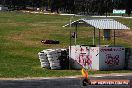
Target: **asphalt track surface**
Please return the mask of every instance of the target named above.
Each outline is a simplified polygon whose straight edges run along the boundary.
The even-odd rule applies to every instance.
[[[0,80],[0,88],[81,88],[80,85],[80,78],[55,78],[51,79],[31,79],[25,80],[27,79],[19,80],[18,79],[12,80]],[[120,79],[131,80],[132,82],[132,76],[115,76],[117,77],[113,76],[107,76],[103,77],[90,77],[90,79]],[[106,86],[96,85],[92,85],[92,86],[90,85],[83,88],[132,88],[132,83],[131,85],[125,86],[117,86],[111,85],[113,86],[104,85]]]

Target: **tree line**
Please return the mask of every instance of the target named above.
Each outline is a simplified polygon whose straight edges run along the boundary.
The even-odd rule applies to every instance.
[[[6,6],[12,9],[16,10],[27,9],[27,7],[38,8],[42,8],[48,10],[50,10],[52,12],[57,11],[57,13],[62,12],[70,13],[81,14],[97,14],[102,15],[106,13],[111,13],[113,9],[126,9],[128,14],[131,13],[132,7],[132,0],[1,0],[0,3],[1,4]]]

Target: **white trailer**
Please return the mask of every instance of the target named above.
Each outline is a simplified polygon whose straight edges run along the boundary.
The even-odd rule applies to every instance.
[[[81,69],[83,67],[88,69],[97,70],[108,70],[123,69],[125,65],[125,48],[123,47],[107,47],[109,46],[105,47],[104,46],[102,47],[94,47],[84,46],[79,45],[75,46],[71,46],[71,57],[72,61],[71,66],[76,69]],[[80,64],[77,64],[78,63]]]

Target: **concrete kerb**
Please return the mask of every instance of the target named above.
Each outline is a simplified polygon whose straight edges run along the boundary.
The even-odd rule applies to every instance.
[[[77,78],[81,78],[83,76],[80,75],[76,75],[78,76],[70,76],[56,77],[32,77],[18,78],[0,78],[0,80],[38,80],[51,79],[57,79],[70,78],[68,79],[72,78],[71,79]],[[101,74],[89,75],[89,77],[100,77],[113,76],[132,76],[132,73],[113,73],[109,74]]]
[[[112,76],[128,76],[132,75],[132,73],[112,73],[110,74],[100,74],[90,75],[90,77],[99,77]]]

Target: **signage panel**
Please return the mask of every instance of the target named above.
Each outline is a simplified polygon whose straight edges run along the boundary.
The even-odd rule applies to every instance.
[[[113,14],[125,14],[126,12],[126,10],[121,10],[113,9]]]

